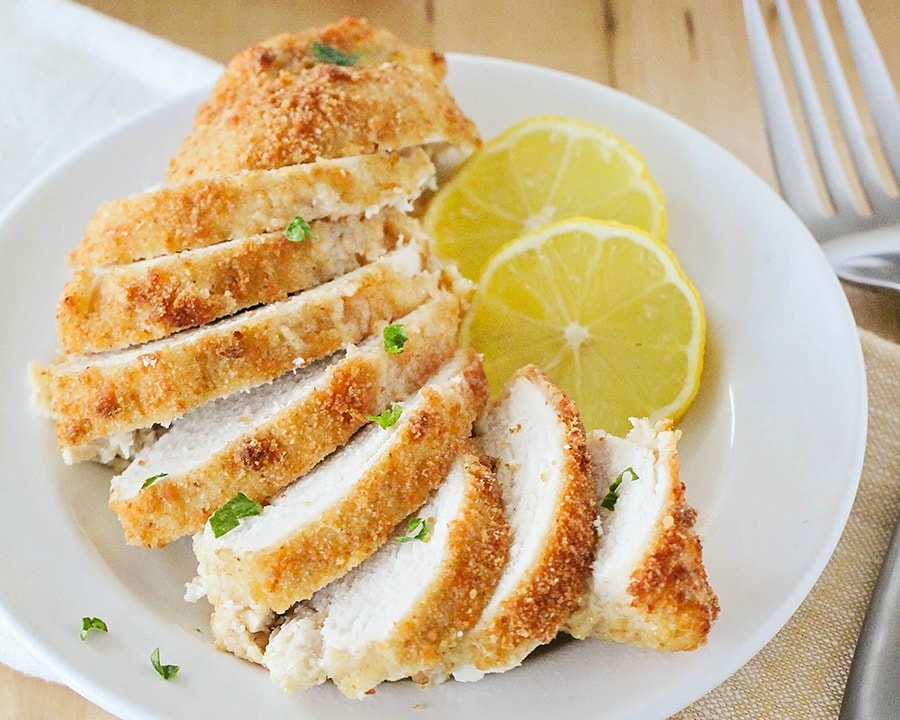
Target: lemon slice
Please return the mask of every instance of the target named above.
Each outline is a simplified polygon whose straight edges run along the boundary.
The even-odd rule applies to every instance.
[[[492,390],[498,392],[512,373],[529,362],[541,366],[571,396],[580,409],[586,427],[622,435],[630,429],[629,417],[678,418],[688,407],[699,387],[705,339],[705,317],[700,297],[668,248],[641,230],[618,223],[573,217],[511,242],[495,254],[485,268],[463,328],[463,341],[481,351]]]
[[[465,276],[476,281],[487,259],[504,244],[526,232],[533,231],[554,221],[575,216],[617,221],[638,227],[663,241],[666,222],[663,196],[640,155],[624,140],[601,126],[557,116],[537,116],[512,127],[485,145],[432,198],[424,219],[425,228],[433,238],[435,251],[442,259],[454,262]]]

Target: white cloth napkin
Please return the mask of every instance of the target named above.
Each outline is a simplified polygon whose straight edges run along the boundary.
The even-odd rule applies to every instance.
[[[0,0],[0,26],[4,30],[0,48],[0,213],[36,178],[81,146],[135,116],[180,95],[213,82],[222,69],[218,63],[67,0]],[[0,617],[0,661],[20,671],[49,680],[56,680],[50,671],[13,637]]]
[[[223,68],[213,61],[67,0],[3,0],[0,4],[0,25],[3,29],[3,41],[0,45],[0,166],[0,209],[4,209],[26,184],[75,149],[135,115],[214,80]]]

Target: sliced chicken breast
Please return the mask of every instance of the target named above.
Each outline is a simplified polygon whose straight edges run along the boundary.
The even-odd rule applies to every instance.
[[[416,240],[357,270],[285,300],[243,312],[229,318],[126,350],[60,359],[46,366],[31,364],[30,370],[35,391],[35,404],[56,419],[57,439],[67,462],[94,458],[109,436],[168,422],[214,399],[270,381],[284,373],[367,337],[385,322],[404,315],[433,295],[440,287],[454,284],[454,270],[424,272],[429,259],[423,241]]]
[[[426,504],[394,529],[392,539],[370,558],[288,615],[269,638],[262,660],[280,686],[289,691],[311,686],[330,678],[348,697],[361,698],[380,682],[430,674],[463,633],[475,623],[493,591],[507,557],[509,541],[500,488],[492,472],[474,455],[468,452],[455,461],[447,477]]]
[[[409,232],[404,232],[405,217],[387,210],[369,219],[358,217],[313,221],[303,239],[291,242],[282,231],[224,242],[213,246],[122,265],[77,270],[66,285],[56,315],[58,332],[64,353],[83,354],[120,349],[162,338],[185,329],[203,325],[253,306],[285,300],[289,295],[321,284],[376,260],[404,241]]]
[[[298,35],[279,35],[239,53],[227,66],[207,101],[198,110],[192,130],[170,162],[168,182],[176,182],[249,170],[267,169],[331,158],[423,146],[442,155],[448,147],[464,157],[480,145],[480,138],[474,125],[460,110],[443,82],[444,58],[430,49],[415,49],[403,44],[386,31],[376,31],[363,21],[353,20]]]
[[[411,203],[434,181],[434,167],[423,149],[412,148],[401,152],[385,151],[268,169],[231,173],[164,186],[136,195],[114,200],[101,205],[90,221],[81,240],[70,256],[71,264],[82,268],[131,262],[208,246],[269,231],[282,231],[297,215],[309,221],[363,214],[371,216],[386,206],[408,211]]]
[[[125,471],[112,480],[109,504],[119,517],[129,543],[157,547],[202,529],[210,514],[239,492],[262,503],[343,444],[366,422],[365,418],[416,391],[455,353],[461,309],[458,295],[445,291],[397,321],[407,337],[400,353],[387,352],[380,330],[361,344],[287,374],[273,382],[208,403],[173,422],[167,432],[153,444],[143,449]],[[146,486],[148,478],[158,478]]]
[[[692,650],[704,643],[719,611],[718,601],[709,584],[703,563],[701,542],[694,529],[696,511],[687,504],[679,474],[676,444],[680,434],[667,420],[653,425],[647,419],[633,421],[633,428],[624,439],[595,430],[588,439],[602,531],[589,589],[578,609],[567,622],[567,631],[579,638],[591,636],[665,651]]]
[[[493,457],[494,469],[502,489],[506,515],[512,534],[510,557],[494,593],[477,624],[449,654],[445,666],[460,681],[478,680],[487,672],[501,672],[517,666],[536,647],[552,640],[575,608],[586,589],[596,545],[595,504],[582,423],[573,402],[539,369],[530,365],[515,374],[502,396],[476,423],[476,436],[486,455]]]
[[[400,410],[395,423],[385,428],[374,422],[366,426],[345,445],[273,498],[258,516],[248,518],[225,535],[217,538],[209,522],[193,539],[199,577],[214,608],[231,603],[261,616],[268,612],[281,613],[352,569],[379,548],[388,538],[395,525],[421,505],[448,472],[486,398],[486,382],[478,355],[462,350],[419,391],[395,406]]]

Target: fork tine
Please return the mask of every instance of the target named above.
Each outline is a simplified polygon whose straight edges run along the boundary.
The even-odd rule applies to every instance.
[[[793,17],[786,0],[775,0],[791,65],[815,151],[826,187],[837,213],[857,212],[850,186],[833,142],[821,103],[819,99]]]
[[[838,5],[855,63],[858,75],[886,157],[896,181],[900,184],[900,101],[895,87],[888,72],[883,58],[878,51],[873,35],[856,0],[838,0]]]
[[[757,0],[743,0],[745,21],[770,148],[780,187],[787,202],[807,225],[823,217],[825,208],[819,196],[803,150],[775,59],[772,47]]]
[[[806,0],[814,35],[826,75],[826,80],[830,89],[847,144],[859,179],[867,199],[873,208],[886,200],[887,196],[881,183],[873,155],[866,139],[862,124],[851,94],[820,4],[819,0]]]

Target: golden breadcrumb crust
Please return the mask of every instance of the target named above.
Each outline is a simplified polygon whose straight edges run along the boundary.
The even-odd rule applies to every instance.
[[[291,242],[282,231],[235,240],[195,251],[186,251],[145,262],[76,271],[65,287],[56,312],[57,329],[64,353],[83,354],[119,349],[155,340],[188,328],[199,326],[258,304],[266,304],[286,299],[290,294],[319,285],[382,256],[397,245],[398,237],[390,223],[385,228],[386,215],[396,211],[385,211],[372,219],[358,217],[311,222],[311,236],[300,242]]]
[[[115,483],[109,503],[118,516],[128,542],[155,548],[201,529],[211,514],[239,491],[261,503],[305,473],[330,452],[347,442],[369,416],[416,390],[448,360],[456,350],[456,339],[461,312],[459,297],[445,292],[400,320],[408,337],[401,354],[386,353],[380,343],[352,352],[328,369],[326,378],[315,391],[216,452],[199,465],[179,475],[169,475],[126,499],[117,494]]]
[[[193,128],[169,164],[168,182],[180,182],[191,178],[278,167],[330,158],[446,142],[466,152],[476,149],[481,142],[475,126],[459,109],[443,82],[444,60],[438,53],[404,46],[386,31],[372,31],[362,20],[346,20],[333,26],[296,36],[282,34],[239,53],[229,64],[206,102],[198,110]],[[351,67],[315,61],[313,45],[317,40],[351,53],[362,53]]]
[[[77,267],[125,263],[208,246],[231,239],[282,229],[297,215],[309,221],[325,217],[341,217],[372,212],[385,205],[403,206],[417,197],[431,181],[435,171],[426,153],[419,147],[399,152],[385,152],[219,176],[194,180],[111,201],[100,206],[90,221],[80,242],[70,255],[70,262]]]
[[[446,74],[446,62],[443,56],[429,47],[410,45],[385,28],[372,25],[364,18],[346,16],[330,25],[293,32],[282,33],[265,40],[235,56],[229,64],[230,69],[252,73],[257,72],[259,52],[265,52],[270,59],[268,72],[272,74],[283,72],[297,74],[318,64],[313,43],[321,43],[353,57],[353,67],[378,66],[388,62],[411,66],[430,74],[438,80],[443,80]]]
[[[479,625],[466,639],[454,659],[458,664],[469,663],[484,671],[516,665],[538,645],[551,641],[577,605],[586,588],[597,543],[595,494],[591,477],[583,424],[574,402],[555,385],[546,373],[532,365],[518,370],[510,381],[509,388],[519,376],[527,377],[546,396],[546,401],[555,411],[559,420],[559,428],[548,428],[548,432],[561,433],[559,443],[565,450],[564,479],[557,502],[555,515],[539,557],[508,598],[503,601],[493,617],[482,620]],[[503,403],[507,390],[496,402]]]
[[[386,541],[394,527],[423,503],[445,476],[458,453],[487,397],[487,382],[478,356],[473,351],[460,351],[464,356],[460,374],[442,386],[426,386],[420,390],[421,400],[411,416],[401,420],[387,450],[361,477],[351,492],[323,511],[315,521],[287,535],[279,542],[267,547],[237,554],[227,545],[228,536],[197,552],[201,574],[213,604],[227,599],[238,604],[269,609],[279,614],[344,574],[368,557]],[[205,532],[196,536],[195,544],[211,542]]]
[[[718,599],[709,584],[702,557],[702,543],[693,528],[697,512],[684,501],[684,486],[679,482],[674,489],[670,512],[660,521],[656,546],[632,576],[628,591],[634,598],[631,604],[634,609],[643,613],[647,621],[643,628],[633,639],[638,644],[658,650],[693,650],[705,643],[710,630],[719,613]]]
[[[411,610],[395,624],[389,642],[367,646],[362,653],[349,655],[342,668],[337,661],[329,662],[331,679],[347,697],[359,698],[380,682],[414,676],[422,680],[440,666],[447,653],[477,621],[494,591],[508,557],[511,539],[503,508],[501,488],[493,473],[475,453],[479,452],[474,443],[469,443],[463,458],[466,488],[461,510],[449,527],[448,549],[437,578]],[[412,566],[409,573],[418,572]]]
[[[692,650],[705,643],[712,625],[719,613],[718,600],[709,583],[702,557],[702,544],[694,529],[697,511],[686,502],[684,485],[680,478],[676,451],[670,457],[669,468],[673,481],[668,503],[668,510],[655,525],[656,539],[652,548],[632,574],[628,592],[633,598],[630,606],[646,618],[646,623],[633,639],[640,644],[658,650]]]
[[[586,594],[583,605],[571,619],[571,632],[578,637],[590,636],[637,645],[655,650],[668,651],[693,650],[705,643],[710,630],[719,613],[719,602],[709,583],[702,556],[702,544],[694,529],[696,511],[686,501],[684,483],[680,480],[677,453],[673,444],[667,461],[672,481],[665,507],[654,525],[653,537],[648,550],[632,572],[627,590],[629,601],[607,607],[591,601],[590,593]],[[657,433],[673,429],[670,420],[656,424]]]
[[[86,356],[73,361],[63,358],[47,366],[30,365],[37,407],[46,407],[56,419],[57,439],[61,448],[78,446],[109,435],[168,422],[213,399],[272,380],[296,366],[298,359],[308,362],[325,356],[350,343],[359,342],[383,322],[405,315],[433,294],[444,273],[422,273],[419,268],[394,266],[393,255],[409,251],[402,248],[354,272],[288,300],[241,313],[227,320],[164,339],[140,349],[121,351],[124,359],[117,361],[115,355]]]

